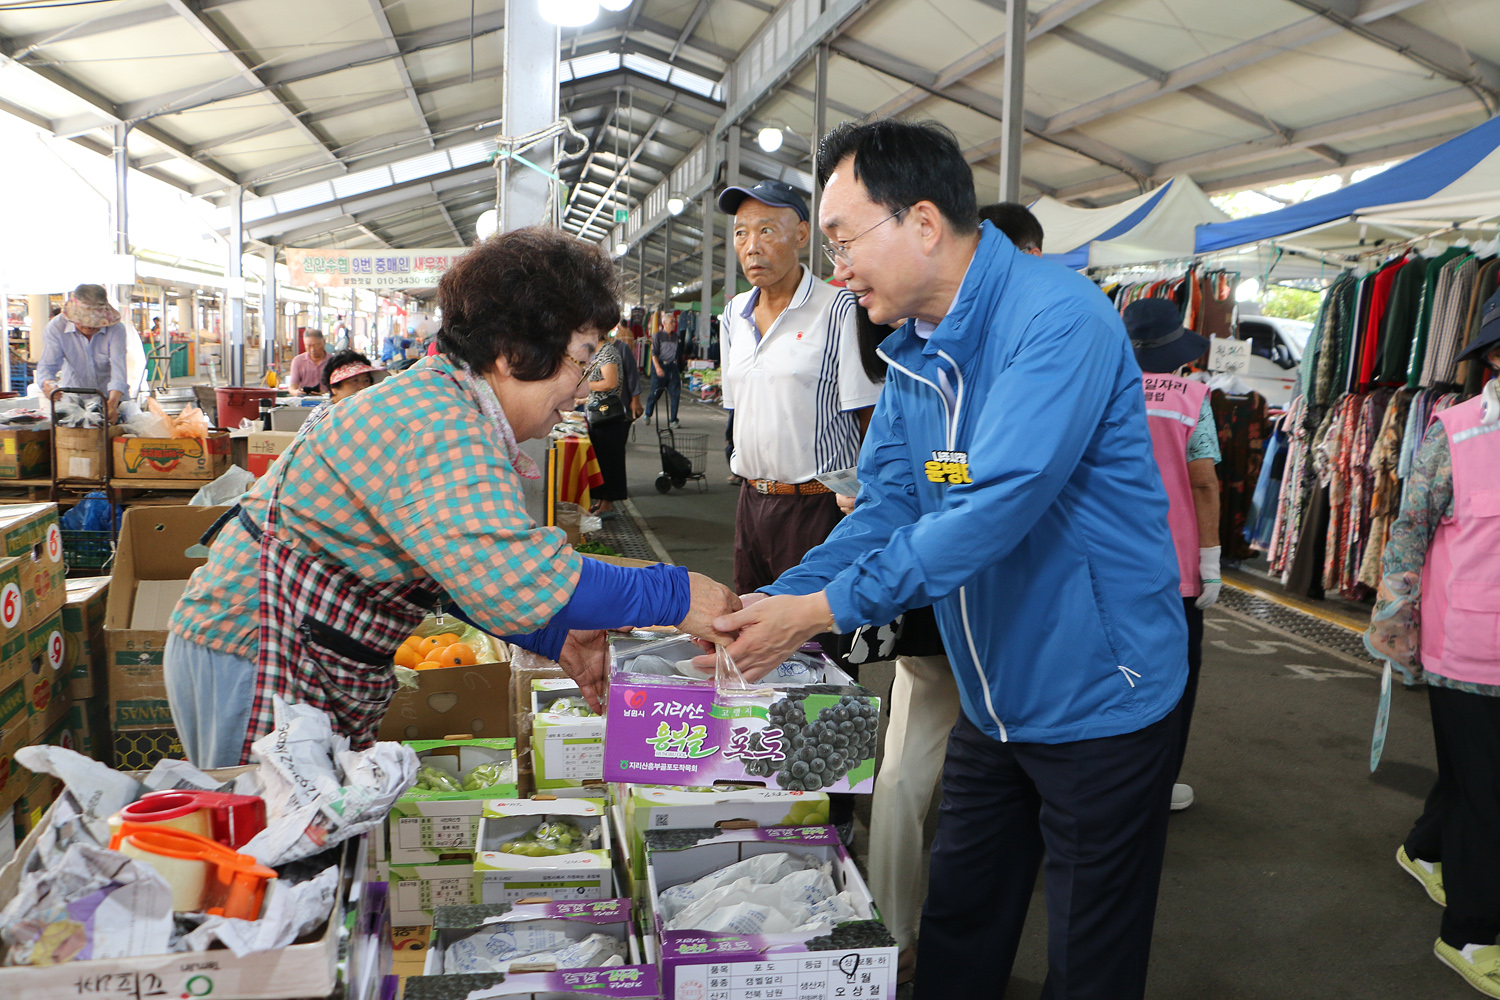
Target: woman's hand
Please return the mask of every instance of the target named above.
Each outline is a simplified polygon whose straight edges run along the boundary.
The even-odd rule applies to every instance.
[[[737,634],[735,640],[727,646],[727,651],[746,682],[754,682],[782,663],[812,637],[830,630],[832,618],[825,593],[802,596],[764,596],[753,602],[747,600],[743,610],[713,623],[721,632]],[[706,668],[714,663],[713,654],[695,658],[694,664]]]
[[[582,631],[576,630],[569,633],[559,655],[559,664],[573,681],[578,684],[581,693],[592,710],[599,715],[604,715],[604,703],[608,685],[607,660],[607,645],[604,631]]]
[[[677,627],[682,631],[702,639],[717,643],[727,643],[730,637],[717,631],[713,624],[716,619],[739,611],[742,606],[740,598],[730,589],[699,573],[690,573],[691,603],[689,613]]]

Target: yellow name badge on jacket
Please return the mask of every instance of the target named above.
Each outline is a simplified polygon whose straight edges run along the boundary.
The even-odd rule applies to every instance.
[[[928,480],[933,483],[956,485],[973,483],[969,473],[968,456],[966,452],[958,451],[932,451],[932,461],[925,463],[925,470]]]

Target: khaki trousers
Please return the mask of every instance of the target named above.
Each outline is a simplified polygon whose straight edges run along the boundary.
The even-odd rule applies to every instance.
[[[916,942],[923,902],[922,883],[924,821],[943,769],[948,736],[961,711],[958,690],[946,655],[923,657],[898,657],[890,702],[890,716],[884,744],[884,757],[875,781],[871,820],[869,862],[870,888],[884,921],[902,949]]]

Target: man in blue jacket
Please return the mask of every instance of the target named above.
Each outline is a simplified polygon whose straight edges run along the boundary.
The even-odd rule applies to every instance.
[[[841,126],[824,138],[818,160],[824,192],[819,219],[836,272],[877,323],[907,322],[880,346],[889,374],[859,459],[860,503],[824,543],[739,612],[715,623],[722,632],[739,634],[729,653],[754,680],[812,634],[890,620],[906,609],[934,604],[964,709],[950,737],[941,811],[918,950],[916,996],[920,999],[1003,996],[1038,869],[1045,862],[1049,944],[1048,997],[1129,1000],[1143,994],[1178,746],[1178,705],[1186,677],[1186,637],[1165,491],[1153,458],[1138,369],[1118,312],[1085,277],[1018,251],[996,228],[978,224],[971,172],[951,134],[937,125],[887,120]]]

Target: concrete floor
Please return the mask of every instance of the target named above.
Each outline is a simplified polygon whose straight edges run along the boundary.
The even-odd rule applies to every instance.
[[[1358,998],[1456,1000],[1475,994],[1431,955],[1441,911],[1392,859],[1435,777],[1425,693],[1396,688],[1387,747],[1378,774],[1369,773],[1368,753],[1379,682],[1373,667],[1246,614],[1216,606],[1207,615],[1204,669],[1183,779],[1195,787],[1197,804],[1173,818],[1158,913],[1148,996],[1162,1000],[1268,1000]],[[682,402],[683,429],[710,434],[707,491],[694,484],[661,497],[651,485],[660,463],[653,427],[639,422],[628,460],[635,508],[674,561],[727,582],[731,578],[733,517],[737,488],[728,485],[721,444],[725,417],[717,408]],[[1039,890],[1007,993],[1012,1000],[1039,998],[1045,972],[1045,911]],[[891,670],[874,667],[863,674],[864,683],[886,696]]]

